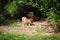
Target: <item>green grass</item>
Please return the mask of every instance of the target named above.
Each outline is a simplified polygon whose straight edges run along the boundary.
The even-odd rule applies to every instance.
[[[0,40],[60,40],[60,35],[54,34],[55,35],[45,36],[37,34],[27,35],[29,34],[21,34],[9,33],[5,34],[7,33],[0,32]]]

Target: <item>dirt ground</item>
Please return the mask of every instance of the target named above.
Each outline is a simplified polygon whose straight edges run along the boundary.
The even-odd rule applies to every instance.
[[[47,21],[37,21],[32,23],[35,24],[30,26],[21,27],[21,23],[19,22],[18,22],[15,24],[13,25],[12,23],[12,26],[2,26],[0,27],[0,31],[2,31],[6,33],[13,33],[11,32],[15,33],[19,33],[17,34],[22,33],[29,33],[27,34],[39,33],[43,35],[47,35],[54,34],[54,31],[51,25],[48,24]],[[43,32],[42,33],[42,31],[43,31]]]

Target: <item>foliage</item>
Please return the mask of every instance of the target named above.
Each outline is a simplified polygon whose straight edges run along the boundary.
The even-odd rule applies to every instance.
[[[21,5],[32,5],[30,6],[35,7],[44,12],[45,12],[44,14],[46,14],[47,11],[48,13],[49,12],[51,8],[55,7],[57,9],[59,5],[58,6],[59,2],[60,1],[54,0],[15,0],[17,1],[13,0],[12,2],[8,3],[5,7],[9,13],[12,13],[18,10],[17,7],[18,9],[18,3],[21,7]]]
[[[5,10],[6,8],[9,13],[13,13],[17,10],[17,6],[16,1],[12,1],[14,2],[9,3],[5,6]]]
[[[57,20],[58,22],[57,18],[58,20],[58,14],[56,9],[55,8],[51,8],[47,15],[49,16],[49,20],[50,24],[57,25]]]
[[[4,22],[5,21],[5,17],[2,15],[0,15],[0,24]]]

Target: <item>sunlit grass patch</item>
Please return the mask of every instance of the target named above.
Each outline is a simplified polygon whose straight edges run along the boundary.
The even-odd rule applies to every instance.
[[[31,35],[22,33],[22,34],[10,33],[5,34],[2,32],[0,32],[0,40],[60,40],[60,35],[56,34],[48,36],[43,36],[36,33],[37,34],[33,34]]]

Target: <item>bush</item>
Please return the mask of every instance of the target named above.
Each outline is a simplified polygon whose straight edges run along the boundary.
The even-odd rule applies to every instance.
[[[4,22],[5,21],[5,17],[2,15],[0,15],[0,24]]]
[[[48,23],[53,26],[55,27],[53,27],[55,31],[56,33],[58,30],[57,26],[58,27],[57,25],[59,25],[58,18],[58,14],[56,8],[51,8],[49,12],[48,13]]]

